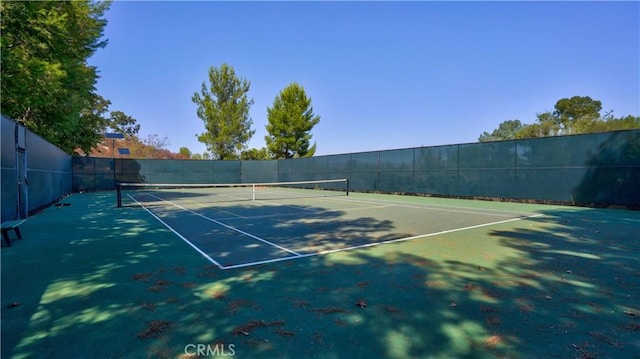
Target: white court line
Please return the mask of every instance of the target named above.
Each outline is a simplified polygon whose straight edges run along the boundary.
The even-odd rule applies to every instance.
[[[500,221],[465,227],[425,234],[401,238],[378,242],[374,242],[361,245],[322,251],[313,253],[305,254],[295,257],[288,257],[241,264],[221,267],[223,270],[239,268],[282,261],[292,259],[293,259],[324,255],[333,253],[377,246],[380,245],[406,241],[430,237],[445,234],[468,230],[478,228],[500,224],[517,221],[525,219],[543,216],[543,214],[536,214],[529,216],[509,219]]]
[[[318,253],[311,253],[307,254],[302,254],[298,256],[292,256],[273,259],[244,263],[235,265],[223,266],[219,268],[225,270],[229,269],[233,269],[246,267],[258,265],[262,264],[266,264],[283,261],[287,260],[296,259],[314,256],[318,256]]]
[[[213,209],[219,212],[225,213],[235,217],[229,217],[229,219],[249,219],[249,217],[243,216],[239,214],[229,211],[223,210],[218,207],[213,207],[207,204],[195,201],[190,201],[190,200],[186,202],[188,202],[193,203],[198,205],[204,209]],[[225,220],[223,219],[218,219],[221,220]]]
[[[285,257],[226,266],[220,265],[169,226],[149,210],[141,204],[141,206],[167,227],[184,240],[200,253],[223,270],[240,268],[283,261],[293,259],[324,255],[338,252],[371,247],[381,245],[424,238],[456,232],[478,228],[543,216],[543,214],[533,214],[505,220],[470,226],[413,236],[377,242],[369,243],[361,245],[322,251],[313,253],[302,254],[277,245],[258,237],[213,219],[151,194],[145,193],[162,201],[186,211],[192,213],[222,226],[286,251],[295,255],[293,256]],[[436,210],[460,213],[481,214],[499,216],[506,216],[499,214],[492,214],[479,211],[463,211],[429,207],[465,208],[461,207],[442,205],[427,205],[423,206],[407,205],[400,202],[385,200],[372,200],[360,199],[358,200],[334,197],[318,197],[313,199],[315,199],[353,203],[379,204],[381,206],[376,206],[371,208],[386,208],[385,204],[391,206],[431,210]],[[522,215],[527,212],[517,212],[501,210],[484,210],[491,211]],[[359,207],[355,209],[363,209]]]
[[[378,200],[356,199],[340,197],[331,198],[327,197],[323,200],[341,201],[351,203],[384,204],[392,204],[398,207],[417,209],[441,211],[457,213],[462,213],[502,217],[511,217],[514,215],[519,215],[525,218],[535,214],[528,212],[518,212],[494,209],[476,209],[464,207],[431,204],[417,205],[412,205],[400,202],[389,200]],[[501,212],[506,214],[490,213],[490,212]],[[440,207],[446,207],[444,208],[438,208]]]
[[[294,208],[300,210],[312,212],[312,213],[316,211],[317,210],[305,208],[298,205],[294,205],[284,204],[277,202],[273,202],[269,200],[253,200],[253,202],[263,203],[274,206],[281,207],[285,207]],[[303,198],[299,197],[297,198],[284,198],[281,200],[301,199]],[[313,197],[314,199],[318,197]],[[274,192],[272,193],[276,193],[278,192]]]
[[[231,230],[242,234],[257,240],[295,255],[297,256],[301,256],[303,255],[287,248],[283,247],[261,238],[254,235],[246,232],[239,229],[216,220],[194,211],[156,196],[151,194],[146,194],[148,195],[162,201],[174,206],[212,222]]]
[[[338,249],[323,251],[317,253],[319,254],[327,254],[336,252],[369,247],[385,244],[393,243],[429,237],[462,231],[484,227],[489,226],[506,223],[517,221],[525,219],[543,216],[543,214],[534,214],[534,215],[493,222],[471,226],[463,227],[449,230],[445,230],[437,232],[419,235],[396,239],[379,242],[370,243],[362,245]]]
[[[220,268],[224,268],[223,266],[201,250],[169,225],[157,216],[151,211],[130,195],[128,194],[130,198],[143,208],[156,219],[171,231],[184,241],[208,260],[215,265]]]
[[[458,213],[462,213],[500,217],[513,217],[514,215],[527,216],[533,214],[529,212],[518,212],[495,209],[476,209],[465,207],[432,204],[414,205],[392,200],[383,200],[353,199],[353,197],[341,196],[331,196],[320,196],[283,198],[286,199],[310,199],[314,201],[320,201],[353,203],[378,204],[378,207],[361,207],[370,209],[393,207],[399,207],[426,210],[431,210]],[[272,202],[265,200],[256,200],[256,202],[261,202],[277,206],[292,207],[297,207],[294,205],[284,205],[276,202]],[[501,212],[506,214],[491,213],[489,212]],[[315,210],[302,208],[305,210],[313,211]],[[269,192],[272,193],[282,193],[280,192]]]
[[[212,207],[208,204],[193,200],[188,199],[183,200],[188,203],[193,203],[198,205],[206,209],[212,208],[220,212],[227,213],[233,216],[238,217],[244,219],[249,219],[246,217],[230,211],[223,210],[218,207]],[[229,198],[235,201],[247,201],[251,198],[234,196],[226,194],[216,194],[220,196]],[[163,200],[165,200],[157,196],[149,194],[151,192],[143,192],[143,193],[154,197]]]
[[[293,217],[306,216],[309,214],[318,214],[336,212],[356,211],[361,210],[383,209],[386,208],[395,207],[392,205],[379,205],[377,206],[360,207],[344,208],[331,209],[315,210],[308,210],[312,212],[308,212],[303,213],[297,212],[283,213],[273,214],[261,215],[246,217],[242,217],[242,219],[250,220],[281,217]],[[226,218],[222,218],[216,219],[220,221],[235,220],[240,219],[236,217],[228,217]],[[297,206],[285,206],[290,207],[297,209]],[[277,207],[286,207],[281,205]]]
[[[311,208],[304,208],[303,206],[291,204],[284,204],[267,200],[260,200],[259,199],[250,201],[256,203],[263,203],[275,207],[279,207],[292,208],[301,211],[305,211],[309,213],[319,213],[341,211],[345,211],[387,208],[395,206],[396,205],[380,204],[376,206],[358,207],[342,209],[324,209],[320,210]],[[243,216],[230,211],[219,210],[219,207],[210,207],[201,203],[193,201],[188,201],[199,205],[206,209],[212,208],[221,212],[228,213],[234,217],[219,218],[216,220],[221,221],[242,219],[246,220],[276,217],[282,217],[298,215],[300,213],[290,213],[266,215],[254,216]],[[337,197],[335,196],[315,196],[313,197],[299,197],[285,198],[282,200],[301,199],[324,199],[328,197]],[[236,197],[225,195],[221,195],[223,196],[240,200],[247,200],[246,198]],[[264,193],[276,193],[280,194],[282,192],[261,192]]]

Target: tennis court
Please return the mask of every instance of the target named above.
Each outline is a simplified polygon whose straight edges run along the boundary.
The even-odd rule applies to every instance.
[[[122,184],[120,188],[124,203],[119,206],[133,205],[141,207],[215,265],[223,269],[230,269],[286,260],[290,260],[390,243],[421,239],[442,234],[536,217],[535,213],[488,209],[472,209],[447,205],[412,204],[400,201],[364,198],[348,194],[346,179],[324,181],[215,185],[186,185]]]
[[[215,192],[190,187],[154,188],[150,186],[124,191],[118,208],[116,191],[76,193],[32,217],[21,227],[23,239],[2,250],[2,357],[154,358],[238,357],[399,358],[418,357],[449,358],[635,358],[640,350],[640,284],[638,231],[640,215],[638,211],[360,193],[324,189],[235,185]]]

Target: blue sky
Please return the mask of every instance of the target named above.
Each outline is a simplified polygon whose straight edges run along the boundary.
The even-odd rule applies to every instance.
[[[226,63],[233,66],[238,76],[251,82],[249,96],[255,101],[251,111],[255,133],[248,146],[259,148],[265,146],[267,111],[280,91],[294,81],[303,86],[321,120],[312,131],[318,155],[458,143],[475,142],[482,131],[493,131],[502,121],[515,119],[532,124],[538,113],[552,110],[558,99],[575,96],[589,96],[602,102],[604,110],[614,110],[614,116],[640,115],[640,2],[169,2],[135,2],[115,1],[106,15],[105,37],[110,42],[89,61],[101,72],[96,92],[112,102],[110,110],[120,110],[135,118],[141,126],[140,136],[156,135],[169,138],[169,149],[175,152],[183,146],[198,154],[205,151],[205,145],[197,141],[196,134],[204,132],[204,123],[197,116],[192,97],[208,79],[208,68]]]

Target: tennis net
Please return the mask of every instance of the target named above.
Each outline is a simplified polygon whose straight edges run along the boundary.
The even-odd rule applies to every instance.
[[[119,183],[117,187],[117,207],[138,206],[152,203],[189,201],[203,203],[238,201],[275,200],[317,197],[340,196],[345,196],[349,194],[349,179],[332,179],[328,180],[322,180],[287,182],[215,184],[161,184],[139,183]]]

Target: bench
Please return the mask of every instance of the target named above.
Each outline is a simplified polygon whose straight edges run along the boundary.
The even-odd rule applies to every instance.
[[[0,224],[2,236],[7,246],[11,246],[11,241],[8,232],[12,230],[14,231],[18,239],[22,239],[21,232],[20,234],[19,226],[23,224],[27,220],[23,219],[19,219],[21,220],[16,220],[4,222]]]

